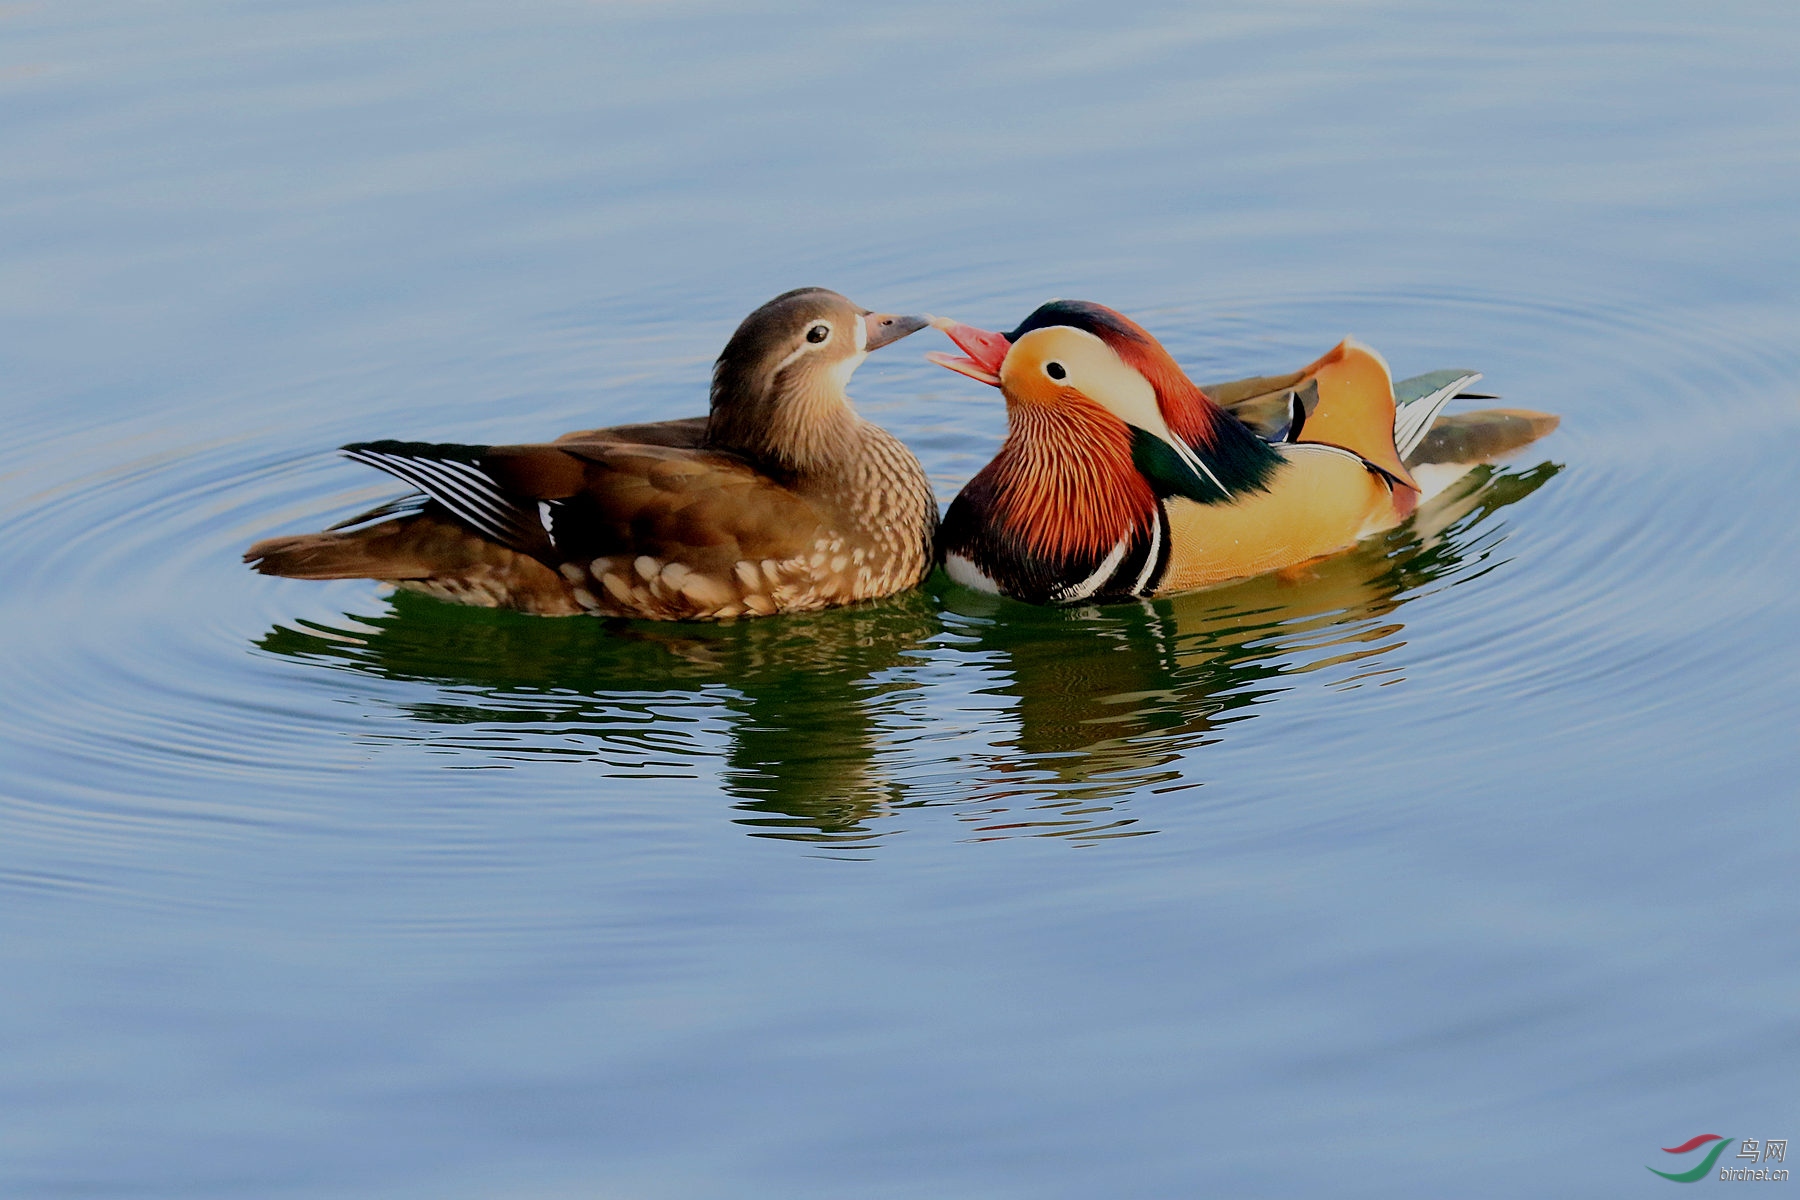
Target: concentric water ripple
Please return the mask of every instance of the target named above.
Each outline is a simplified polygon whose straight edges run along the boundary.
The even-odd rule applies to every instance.
[[[749,834],[863,845],[902,832],[980,841],[1034,834],[1089,840],[1153,832],[1167,806],[1197,803],[1247,721],[1279,726],[1289,697],[1308,693],[1306,747],[1258,767],[1282,786],[1317,784],[1370,721],[1445,722],[1502,698],[1511,707],[1561,704],[1578,688],[1602,721],[1641,721],[1665,705],[1706,710],[1708,678],[1730,687],[1714,647],[1682,634],[1748,617],[1779,598],[1792,529],[1778,521],[1780,473],[1742,469],[1743,454],[1793,445],[1796,425],[1787,356],[1709,323],[1653,317],[1621,302],[1515,300],[1471,292],[1403,296],[1353,293],[1141,314],[1202,380],[1297,362],[1347,328],[1379,344],[1401,372],[1474,362],[1510,404],[1561,412],[1563,429],[1421,521],[1306,572],[1148,604],[1059,612],[991,600],[947,585],[851,611],[709,628],[545,621],[454,608],[356,583],[322,585],[255,578],[236,562],[243,545],[268,532],[314,527],[392,490],[325,451],[354,430],[340,414],[309,421],[306,392],[202,400],[209,408],[263,414],[200,439],[127,427],[75,458],[47,426],[37,447],[13,446],[7,519],[15,612],[44,627],[3,701],[32,754],[14,770],[7,825],[93,871],[132,837],[228,840],[233,824],[334,830],[381,827],[383,814],[335,807],[334,780],[369,767],[452,793],[509,770],[559,770],[553,790],[725,792]],[[997,405],[905,356],[864,384],[864,408],[916,446],[946,497],[992,450],[1003,426]],[[1023,305],[1000,299],[972,318],[998,320]]]
[[[1800,20],[1772,5],[1145,5],[736,6],[727,4],[102,4],[0,4],[0,365],[6,436],[0,439],[0,944],[6,945],[0,1195],[167,1198],[1032,1196],[1592,1197],[1666,1188],[1643,1169],[1699,1130],[1781,1138],[1799,961],[1791,950],[1800,561],[1788,490],[1800,452],[1794,226]],[[1006,328],[1052,294],[1088,297],[1141,317],[1203,381],[1299,364],[1349,332],[1382,349],[1398,372],[1478,367],[1505,404],[1561,413],[1558,432],[1402,529],[1306,570],[1150,604],[1047,612],[946,585],[850,611],[706,628],[542,620],[450,607],[367,583],[264,579],[239,561],[258,537],[321,528],[398,490],[331,448],[380,436],[495,443],[699,410],[717,348],[751,304],[803,283],[836,287],[861,303]],[[858,405],[917,449],[944,500],[989,458],[1006,424],[994,392],[923,362],[925,331],[859,369]]]

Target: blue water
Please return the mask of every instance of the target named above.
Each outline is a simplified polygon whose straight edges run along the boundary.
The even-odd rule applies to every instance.
[[[1800,551],[1791,495],[1800,448],[1800,10],[1754,4],[836,5],[171,1],[0,8],[0,1036],[0,1195],[24,1197],[1586,1197],[1666,1193],[1667,1147],[1704,1132],[1763,1139],[1798,1135]],[[1128,608],[1045,612],[947,584],[852,611],[705,628],[530,620],[344,584],[258,578],[237,557],[257,536],[317,528],[396,491],[329,449],[376,436],[499,442],[701,410],[710,361],[739,317],[776,291],[815,283],[875,306],[1007,327],[1048,296],[1091,297],[1138,316],[1202,380],[1295,367],[1350,331],[1405,373],[1473,365],[1509,404],[1558,412],[1565,423],[1450,510],[1310,572]],[[856,377],[858,406],[914,446],[946,501],[995,449],[1005,423],[993,393],[923,362],[929,331],[874,357]]]

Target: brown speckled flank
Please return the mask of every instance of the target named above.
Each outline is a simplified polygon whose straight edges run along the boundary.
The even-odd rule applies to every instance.
[[[262,573],[304,578],[376,578],[457,603],[513,608],[541,615],[589,614],[658,619],[715,619],[821,609],[884,596],[919,584],[930,570],[938,509],[922,467],[896,438],[853,413],[844,385],[867,353],[923,327],[921,318],[871,314],[824,289],[802,289],[776,298],[746,318],[717,360],[709,417],[576,432],[548,444],[487,447],[377,441],[344,447],[347,454],[414,484],[429,498],[421,511],[364,527],[264,540],[244,556]]]
[[[895,438],[864,421],[851,435],[853,448],[840,475],[826,487],[807,487],[792,499],[748,485],[741,498],[748,507],[736,520],[721,519],[714,531],[735,533],[729,551],[710,554],[692,546],[682,555],[623,552],[559,566],[574,601],[583,610],[603,615],[644,616],[669,619],[718,618],[814,610],[892,594],[920,583],[931,566],[930,538],[937,508],[915,458]],[[719,486],[719,481],[683,465],[662,471],[655,482],[676,498],[692,485]],[[745,522],[761,526],[747,539],[736,528]]]

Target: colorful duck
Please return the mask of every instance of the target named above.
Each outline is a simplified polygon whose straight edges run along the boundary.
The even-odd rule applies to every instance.
[[[1445,404],[1480,376],[1472,372],[1440,372],[1403,383],[1398,398],[1386,362],[1370,348],[1348,339],[1299,372],[1222,386],[1247,415],[1267,419],[1271,400],[1285,417],[1267,440],[1197,387],[1153,337],[1129,318],[1099,304],[1060,300],[1045,304],[1007,335],[944,320],[935,321],[967,355],[930,354],[933,361],[1003,390],[1010,431],[996,457],[969,482],[950,507],[938,540],[947,572],[956,582],[1039,604],[1165,595],[1280,569],[1333,553],[1409,518],[1428,489],[1408,466]],[[1554,416],[1518,412],[1495,414],[1501,425],[1464,431],[1439,451],[1510,449],[1555,427]]]
[[[325,532],[267,539],[251,546],[244,557],[261,573],[301,578],[374,578],[457,602],[550,615],[584,614],[660,619],[713,619],[820,609],[891,594],[917,585],[929,571],[939,510],[919,461],[892,435],[855,415],[844,389],[866,354],[924,327],[925,318],[868,312],[828,289],[806,288],[779,295],[744,319],[716,361],[708,417],[577,432],[547,444],[486,446],[380,441],[345,446],[345,455],[393,475],[425,493],[421,505],[388,504]]]

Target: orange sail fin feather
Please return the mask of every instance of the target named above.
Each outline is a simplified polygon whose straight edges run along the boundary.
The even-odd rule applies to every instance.
[[[1305,369],[1303,381],[1315,383],[1319,392],[1316,406],[1306,416],[1303,429],[1295,441],[1337,446],[1350,451],[1416,492],[1420,486],[1401,460],[1395,445],[1396,406],[1390,370],[1381,355],[1353,339],[1346,339]]]
[[[1240,412],[1278,425],[1255,430],[1194,385],[1160,344],[1132,320],[1094,303],[1053,300],[1005,335],[933,319],[969,357],[931,356],[942,364],[1002,390],[1012,429],[998,457],[952,502],[939,542],[952,579],[1040,604],[1167,594],[1294,566],[1342,550],[1413,515],[1425,491],[1407,461],[1417,447],[1516,449],[1555,427],[1555,417],[1519,411],[1499,414],[1504,430],[1468,421],[1455,438],[1431,439],[1430,428],[1446,403],[1479,376],[1472,372],[1438,372],[1407,381],[1399,398],[1386,362],[1373,350],[1348,338],[1302,371],[1221,385],[1218,393]],[[1085,471],[1095,486],[1073,489],[1056,483],[1072,470]],[[1121,438],[1131,445],[1129,471],[1118,461]],[[1047,415],[1078,413],[1081,419],[1053,422]],[[1045,523],[1061,521],[1061,536],[1045,533]]]

